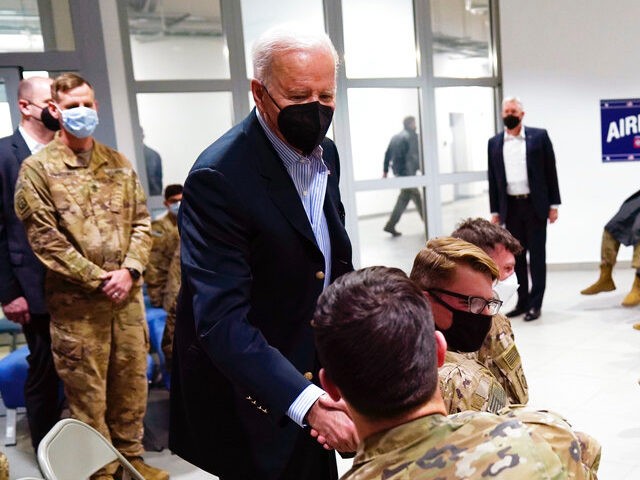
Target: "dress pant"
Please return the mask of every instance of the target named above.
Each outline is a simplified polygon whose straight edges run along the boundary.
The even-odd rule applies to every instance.
[[[530,195],[525,198],[509,196],[508,201],[507,216],[505,224],[507,229],[522,244],[523,252],[516,257],[515,272],[519,283],[517,307],[527,309],[533,308],[541,310],[546,284],[546,236],[547,218],[540,219],[535,212]],[[529,273],[531,277],[531,288],[529,291]],[[529,256],[529,265],[527,265],[527,252]]]
[[[423,213],[421,196],[418,188],[403,188],[400,192],[393,210],[386,226],[393,229],[399,221],[402,215],[406,209],[410,201],[413,201],[420,216],[424,219]]]
[[[27,358],[29,366],[24,390],[28,424],[30,429],[32,444],[36,451],[41,440],[60,418],[62,406],[62,398],[59,379],[55,368],[51,349],[50,318],[48,314],[31,314],[31,322],[23,326],[23,331],[30,352]]]

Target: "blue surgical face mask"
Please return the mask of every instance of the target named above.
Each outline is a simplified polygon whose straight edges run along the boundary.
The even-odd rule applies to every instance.
[[[179,215],[178,214],[181,203],[182,202],[178,201],[174,203],[168,205],[169,212],[175,216]]]
[[[99,122],[97,111],[93,109],[84,106],[80,106],[64,110],[58,108],[61,113],[64,129],[70,134],[78,138],[86,138],[92,135]]]

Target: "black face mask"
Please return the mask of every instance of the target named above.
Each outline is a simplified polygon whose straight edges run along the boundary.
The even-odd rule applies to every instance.
[[[457,310],[449,305],[445,302],[434,295],[429,296],[452,312],[452,325],[446,330],[437,329],[441,331],[447,341],[448,349],[453,351],[464,352],[474,352],[480,349],[491,327],[492,319],[492,315],[476,314],[466,311]]]
[[[520,123],[520,118],[514,115],[509,115],[505,117],[503,117],[503,122],[506,127],[511,130],[512,129],[516,128]]]
[[[308,155],[322,142],[331,123],[333,114],[333,109],[317,101],[299,104],[295,104],[282,108],[277,104],[264,85],[263,87],[273,102],[280,111],[277,120],[280,131],[290,145]]]
[[[41,110],[40,120],[46,128],[54,132],[60,130],[60,126],[59,121],[52,116],[48,107],[41,107],[33,103],[30,104]]]

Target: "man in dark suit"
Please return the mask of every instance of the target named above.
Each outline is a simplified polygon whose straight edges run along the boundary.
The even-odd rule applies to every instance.
[[[515,269],[519,284],[517,306],[507,314],[507,318],[525,314],[525,321],[532,321],[540,317],[546,281],[546,232],[547,220],[552,224],[558,219],[558,207],[561,203],[553,147],[546,130],[523,126],[522,121],[524,114],[522,103],[516,98],[506,98],[501,106],[505,131],[488,140],[488,170],[490,205],[493,223],[504,224],[525,249],[516,258]],[[528,272],[526,256],[528,251],[530,260],[531,290],[529,290]]]
[[[254,78],[250,85],[257,109],[210,146],[199,157],[185,182],[179,223],[182,249],[182,287],[178,302],[175,332],[171,400],[170,448],[180,456],[223,479],[337,479],[334,449],[353,452],[357,443],[356,431],[343,403],[336,403],[318,387],[318,364],[310,322],[318,296],[331,281],[352,269],[350,242],[344,227],[344,212],[339,193],[339,160],[335,144],[325,137],[335,106],[337,55],[327,35],[271,30],[258,40],[253,49]]]
[[[36,450],[39,442],[60,417],[59,382],[53,362],[49,329],[49,317],[44,297],[44,282],[45,268],[35,256],[28,242],[24,228],[14,212],[14,198],[15,186],[22,161],[33,153],[38,151],[53,138],[54,133],[47,125],[52,126],[47,105],[51,98],[51,78],[33,77],[19,82],[18,101],[21,114],[21,123],[13,135],[0,139],[0,301],[5,317],[21,325],[29,347],[29,367],[25,390],[27,415],[33,446]]]

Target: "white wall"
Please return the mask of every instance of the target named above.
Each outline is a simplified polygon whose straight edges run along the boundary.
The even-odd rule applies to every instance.
[[[637,0],[618,0],[611,2],[600,0],[502,0],[500,4],[500,16],[504,94],[519,96],[523,101],[526,114],[524,123],[548,129],[556,153],[562,201],[559,222],[548,228],[547,261],[553,263],[598,262],[602,228],[625,198],[640,188],[640,162],[602,164],[601,159],[599,99],[640,98],[640,64],[633,53],[639,38],[637,23],[640,6]],[[618,260],[628,260],[631,256],[631,249],[622,247]]]

